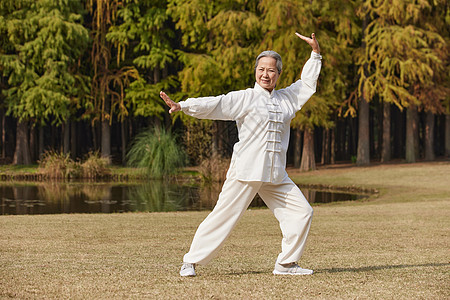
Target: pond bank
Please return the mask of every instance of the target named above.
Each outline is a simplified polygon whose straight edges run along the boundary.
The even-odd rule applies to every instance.
[[[11,165],[0,165],[0,181],[30,181],[34,182],[53,181],[81,180],[111,182],[131,181],[148,180],[148,178],[143,170],[136,168],[126,167],[113,165],[108,168],[108,174],[96,179],[92,178],[61,179],[50,179],[44,174],[39,172],[39,168],[38,165],[19,166]],[[183,171],[178,175],[169,177],[172,178],[183,178],[188,179],[201,176],[196,172],[189,169]]]
[[[57,182],[72,181],[65,179],[48,179],[44,174],[40,174],[37,165],[24,166],[4,165],[0,165],[0,182],[42,182],[53,181]],[[122,182],[145,181],[149,179],[139,169],[119,166],[112,166],[109,174],[100,179],[75,179],[76,181],[85,180],[91,182]],[[351,185],[340,185],[321,183],[315,183],[297,182],[300,187],[319,190],[365,194],[376,194],[380,191],[376,188],[366,187]],[[187,168],[180,174],[169,178],[170,181],[189,182],[196,184],[204,184],[201,174],[194,167]],[[305,174],[303,175],[314,174],[311,172],[299,173],[296,169],[288,169],[288,171],[291,175]]]

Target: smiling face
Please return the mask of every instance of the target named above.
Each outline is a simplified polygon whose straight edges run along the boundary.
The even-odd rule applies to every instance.
[[[271,57],[261,57],[256,68],[255,72],[256,82],[262,87],[270,92],[275,88],[279,75],[278,70],[276,64],[276,59]]]

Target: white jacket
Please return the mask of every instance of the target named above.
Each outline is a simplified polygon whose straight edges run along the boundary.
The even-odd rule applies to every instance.
[[[301,75],[301,79],[286,88],[269,92],[256,83],[254,87],[244,90],[231,92],[227,94],[214,97],[189,98],[185,101],[179,102],[184,113],[200,119],[231,120],[236,121],[238,132],[239,141],[234,145],[230,168],[228,175],[238,180],[245,181],[255,181],[279,183],[287,176],[286,169],[286,152],[288,147],[290,132],[290,123],[295,115],[315,92],[318,78],[321,67],[321,55],[314,52],[304,66]]]

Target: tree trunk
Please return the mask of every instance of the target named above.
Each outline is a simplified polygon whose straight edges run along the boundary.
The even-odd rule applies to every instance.
[[[356,161],[357,165],[368,165],[370,162],[370,139],[369,134],[370,130],[369,123],[369,104],[363,94],[359,100],[358,115],[358,134],[357,153],[357,157]],[[363,20],[363,34],[366,28],[369,23],[369,16],[366,16]],[[363,37],[361,46],[362,50],[366,48],[366,43],[363,35]],[[367,67],[366,63],[363,67],[363,71],[366,78],[367,78]]]
[[[40,126],[38,132],[39,137],[38,148],[38,155],[39,159],[41,158],[45,150],[44,149],[44,130],[43,126]]]
[[[330,162],[330,129],[324,129],[323,133],[322,144],[322,149],[321,162],[323,165],[331,163]]]
[[[302,145],[301,134],[302,136],[302,131],[298,129],[295,129],[295,136],[294,155],[294,166],[295,168],[299,168],[300,166],[301,157]]]
[[[406,137],[405,139],[406,131],[406,123],[405,119],[406,111],[400,111],[397,106],[391,106],[392,126],[393,130],[392,132],[393,136],[392,140],[396,142],[392,143],[393,158],[405,158],[405,147]]]
[[[125,165],[126,161],[126,153],[127,145],[126,128],[126,122],[125,120],[121,122],[121,144],[122,160],[122,165]]]
[[[406,162],[411,163],[416,162],[418,154],[418,113],[417,109],[413,104],[407,109],[406,124],[406,135],[405,152],[405,156]]]
[[[29,134],[29,145],[31,161],[33,162],[37,160],[36,153],[37,150],[36,134],[35,126],[34,126],[30,129]]]
[[[346,134],[348,135],[348,141],[346,145],[345,150],[346,159],[353,159],[353,156],[355,156],[355,160],[358,150],[358,126],[359,118],[348,118],[347,117],[349,126],[348,131]]]
[[[321,151],[321,164],[323,165],[325,164],[326,150],[326,128],[322,128],[322,132]]]
[[[17,121],[16,147],[14,156],[13,160],[13,164],[18,165],[27,165],[31,164],[31,159],[28,140],[29,142],[28,126],[27,122],[23,122]]]
[[[103,118],[101,122],[101,156],[106,159],[111,160],[111,130],[110,119],[112,116],[108,117],[110,118]],[[110,112],[110,99],[105,99],[105,112]]]
[[[446,115],[445,118],[445,155],[448,157],[450,157],[450,115]]]
[[[330,136],[331,142],[331,147],[330,151],[331,153],[330,158],[330,162],[331,164],[335,164],[336,162],[336,149],[335,132],[335,128],[332,128],[331,131],[331,138]]]
[[[67,121],[62,125],[63,143],[63,152],[64,154],[68,154],[70,150],[70,125],[69,121]]]
[[[95,123],[90,126],[92,134],[92,141],[94,150],[97,151],[99,148],[98,142],[97,127],[97,123]]]
[[[55,125],[54,127],[52,124],[51,129],[50,146],[51,150],[55,150],[56,144],[56,130]]]
[[[430,161],[434,160],[435,158],[434,145],[434,133],[435,115],[430,111],[429,110],[426,114],[425,131],[425,160]]]
[[[377,140],[377,133],[376,135],[377,130],[381,130],[381,126],[376,127],[378,125],[376,121],[377,119],[376,120],[377,111],[379,108],[376,102],[374,104],[373,110],[369,109],[369,161],[371,157],[377,157],[377,155],[379,151],[379,137]]]
[[[2,149],[1,158],[4,159],[6,158],[6,118],[5,113],[3,107],[1,110],[1,115],[2,121],[1,119],[2,127]]]
[[[70,143],[70,150],[72,159],[75,159],[77,156],[77,124],[75,121],[71,121],[70,124],[70,130],[71,134]]]
[[[111,127],[109,122],[110,121],[105,119],[101,123],[101,155],[103,158],[107,158],[109,161],[111,158]]]
[[[316,170],[315,158],[314,147],[314,130],[312,129],[305,129],[304,133],[303,148],[301,163],[300,169],[301,171],[305,171]]]
[[[390,132],[391,126],[391,104],[384,101],[383,106],[383,110],[382,137],[382,143],[381,158],[381,162],[386,162],[391,160],[391,130]]]
[[[369,105],[367,101],[363,98],[359,101],[358,118],[358,135],[357,158],[357,165],[368,165],[370,162],[370,149],[369,126]]]

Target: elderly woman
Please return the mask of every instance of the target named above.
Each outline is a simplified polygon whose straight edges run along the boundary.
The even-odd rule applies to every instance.
[[[298,267],[297,262],[303,253],[311,222],[313,210],[295,183],[289,178],[285,169],[291,122],[295,115],[315,92],[321,65],[320,48],[314,34],[309,38],[296,33],[298,37],[308,43],[312,48],[311,56],[302,69],[301,79],[284,89],[275,90],[277,81],[282,72],[282,63],[280,55],[273,51],[264,51],[257,57],[255,67],[255,86],[251,88],[214,97],[190,98],[175,104],[163,91],[160,95],[170,108],[169,112],[182,111],[191,116],[202,119],[233,120],[237,125],[239,140],[234,146],[231,162],[221,193],[213,210],[199,226],[193,239],[189,252],[184,255],[183,264],[180,272],[180,276],[196,276],[195,268],[197,264],[204,265],[214,258],[254,197],[258,193],[279,222],[282,233],[282,250],[276,261],[273,274],[282,275],[310,275],[314,271]]]

